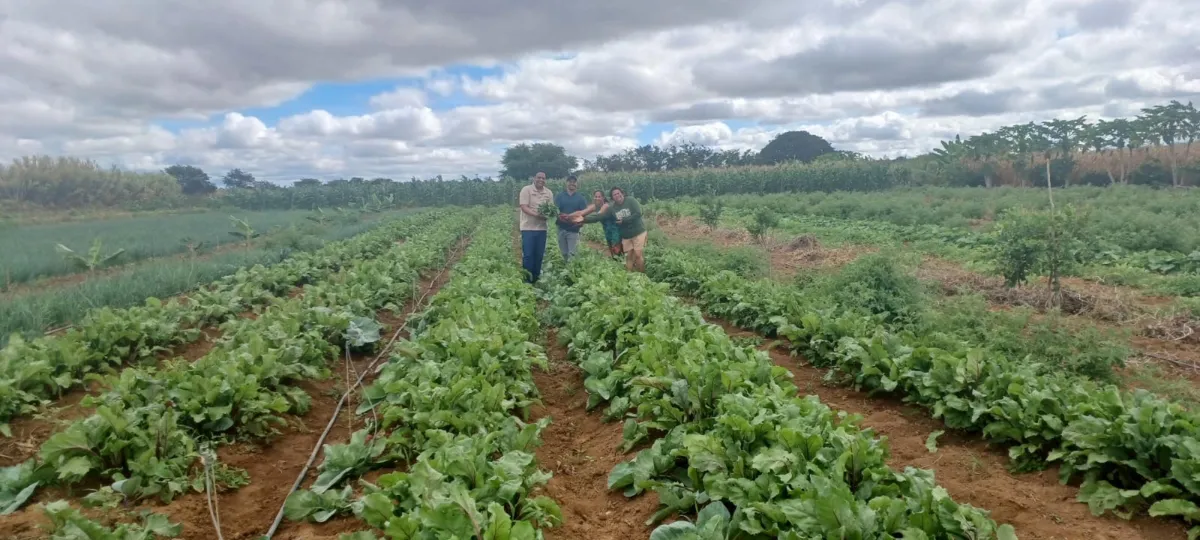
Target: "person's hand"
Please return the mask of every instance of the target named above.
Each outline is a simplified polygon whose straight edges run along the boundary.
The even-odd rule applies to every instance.
[[[582,223],[584,219],[584,217],[580,215],[574,215],[572,219],[572,222],[576,224]]]

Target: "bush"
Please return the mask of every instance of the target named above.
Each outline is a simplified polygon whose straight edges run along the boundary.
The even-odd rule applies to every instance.
[[[899,324],[908,324],[916,322],[924,310],[925,298],[918,281],[899,263],[897,254],[889,252],[880,252],[860,257],[843,267],[839,272],[817,281],[814,286],[820,294],[827,297],[841,308],[876,316],[886,323]]]
[[[1067,325],[1068,318],[1052,314],[1042,316],[1027,308],[998,311],[991,310],[986,300],[977,294],[944,299],[927,314],[926,327],[920,333],[929,335],[944,334],[998,352],[1015,359],[1025,358],[1042,365],[1046,373],[1068,372],[1098,380],[1109,382],[1114,379],[1113,367],[1123,366],[1131,351],[1127,343],[1127,336],[1102,331],[1093,325]],[[935,336],[931,345],[940,346]]]
[[[721,216],[724,209],[724,202],[718,199],[711,199],[700,206],[700,218],[702,222],[709,227],[710,231],[715,229],[719,225]]]
[[[992,232],[994,260],[1009,287],[1026,282],[1030,276],[1038,274],[1048,275],[1055,273],[1059,276],[1070,273],[1082,263],[1094,257],[1095,246],[1084,240],[1089,237],[1087,215],[1069,206],[1055,212],[1019,208],[1006,210]]]
[[[1172,181],[1171,174],[1168,168],[1163,165],[1161,161],[1154,159],[1143,163],[1137,168],[1131,172],[1128,181],[1130,184],[1152,186],[1172,186]]]
[[[768,234],[771,229],[778,227],[779,223],[779,218],[775,211],[768,207],[761,207],[754,212],[752,221],[747,227],[747,231],[755,241],[760,241]]]

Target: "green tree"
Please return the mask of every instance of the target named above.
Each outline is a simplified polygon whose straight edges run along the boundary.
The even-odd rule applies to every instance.
[[[318,179],[312,178],[305,178],[300,180],[299,180],[293,184],[293,187],[317,187],[321,185],[321,183]]]
[[[502,159],[502,167],[501,176],[523,180],[531,178],[538,172],[544,172],[548,178],[564,178],[577,168],[578,160],[575,156],[568,155],[563,147],[550,143],[537,143],[531,144],[523,143],[507,148]]]
[[[759,162],[763,164],[776,164],[787,161],[798,161],[807,163],[824,154],[835,152],[835,150],[829,142],[822,138],[805,131],[789,131],[778,135],[767,144],[758,155]]]
[[[166,168],[164,172],[174,178],[178,183],[183,194],[188,195],[200,195],[214,192],[218,188],[211,181],[209,176],[200,168],[190,165],[180,165],[176,164]]]
[[[256,184],[255,178],[252,174],[243,171],[239,168],[233,168],[223,177],[222,181],[226,188],[253,188]]]
[[[1151,142],[1157,145],[1162,145],[1168,158],[1173,185],[1178,188],[1184,184],[1180,172],[1180,164],[1186,162],[1193,143],[1200,134],[1200,115],[1191,102],[1185,104],[1173,99],[1169,104],[1142,109],[1144,119]]]

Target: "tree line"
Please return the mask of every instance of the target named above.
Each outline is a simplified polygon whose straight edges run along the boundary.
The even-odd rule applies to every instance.
[[[944,163],[962,163],[982,175],[986,186],[1003,183],[1026,186],[1046,183],[1047,173],[1053,183],[1066,186],[1076,183],[1101,184],[1128,184],[1139,172],[1145,177],[1149,171],[1138,171],[1140,167],[1165,168],[1172,186],[1180,187],[1197,172],[1191,158],[1193,144],[1200,138],[1200,113],[1193,104],[1173,100],[1167,104],[1141,109],[1141,114],[1132,118],[1090,121],[1085,117],[1010,125],[993,131],[943,142],[931,154]]]
[[[1200,179],[1200,169],[1191,150],[1200,135],[1200,114],[1191,103],[1172,102],[1143,109],[1137,117],[1091,122],[1086,117],[1007,126],[994,131],[942,142],[940,148],[915,158],[875,159],[834,148],[828,141],[805,131],[782,132],[760,150],[723,150],[693,143],[666,146],[644,145],[588,160],[569,155],[562,146],[551,143],[520,144],[507,148],[501,159],[500,179],[473,177],[394,180],[389,178],[301,179],[287,187],[259,180],[250,172],[236,167],[216,179],[195,165],[177,164],[158,172],[129,172],[77,158],[40,156],[20,158],[0,167],[0,200],[56,208],[97,207],[152,208],[231,205],[248,209],[295,208],[305,209],[381,205],[495,204],[509,201],[534,173],[544,170],[550,178],[562,178],[573,173],[604,186],[620,184],[658,198],[709,193],[770,193],[784,191],[876,190],[902,185],[1001,186],[1045,185],[1048,167],[1051,182],[1057,186],[1131,184],[1184,187]]]

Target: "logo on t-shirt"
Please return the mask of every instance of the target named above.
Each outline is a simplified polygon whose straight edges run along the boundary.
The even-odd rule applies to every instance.
[[[629,217],[630,213],[631,213],[629,209],[620,209],[615,215],[617,219],[623,220]]]

